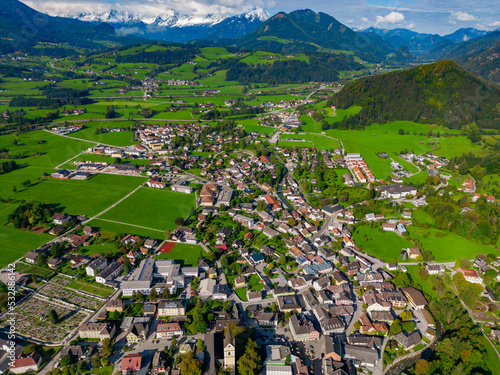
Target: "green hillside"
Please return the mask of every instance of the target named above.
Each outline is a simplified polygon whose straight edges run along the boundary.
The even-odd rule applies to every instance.
[[[345,109],[357,104],[364,108],[356,115],[346,118],[342,121],[329,125],[325,124],[323,128],[363,128],[366,124],[377,123],[384,123],[397,120],[404,120],[424,123],[445,125],[451,128],[458,128],[466,124],[476,123],[479,127],[490,128],[496,128],[500,126],[498,122],[500,115],[498,105],[500,101],[500,88],[466,71],[453,61],[444,60],[439,62],[410,69],[391,72],[386,74],[359,79],[347,85],[330,99],[328,105],[334,105],[341,109]]]

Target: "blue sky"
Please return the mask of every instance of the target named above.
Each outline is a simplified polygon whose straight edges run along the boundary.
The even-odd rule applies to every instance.
[[[280,11],[289,12],[298,9],[308,8],[318,12],[322,11],[331,15],[351,28],[364,28],[373,26],[391,29],[400,27],[428,33],[448,34],[460,28],[471,27],[484,30],[492,30],[500,28],[500,0],[352,0],[194,0],[21,0],[38,10],[51,14],[69,12],[105,11],[111,9],[128,10],[132,12],[153,16],[174,10],[180,13],[194,17],[202,17],[208,14],[239,14],[250,10],[256,7],[263,7],[272,15]]]

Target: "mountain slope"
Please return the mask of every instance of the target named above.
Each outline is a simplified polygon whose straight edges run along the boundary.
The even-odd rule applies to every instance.
[[[0,53],[4,54],[19,50],[24,51],[33,51],[32,47],[39,43],[67,43],[73,47],[89,48],[94,49],[117,45],[129,44],[142,42],[143,39],[136,37],[122,37],[117,35],[114,28],[106,24],[95,25],[76,20],[48,16],[35,10],[16,0],[0,0],[0,33],[4,38],[0,39]]]
[[[500,87],[483,80],[461,68],[456,62],[444,60],[436,63],[405,70],[395,71],[382,75],[364,78],[355,81],[346,86],[329,100],[329,104],[345,109],[353,105],[359,105],[363,107],[359,113],[333,125],[354,128],[358,128],[370,123],[383,123],[396,120],[405,120],[426,123],[436,123],[455,128],[475,122],[478,126],[492,128],[500,128],[499,119]]]
[[[500,41],[500,31],[494,31],[482,37],[480,37],[464,42],[456,44],[451,42],[442,43],[429,51],[425,56],[426,58],[433,59],[450,59],[455,60],[469,54],[483,51],[491,47]]]
[[[457,58],[456,61],[465,69],[484,78],[500,84],[500,41],[497,44],[482,51],[476,52]]]
[[[232,41],[227,41],[228,44],[235,44],[240,47],[253,50],[258,49],[268,49],[288,53],[292,53],[307,50],[314,51],[324,49],[345,50],[354,52],[367,61],[380,61],[384,59],[386,54],[393,51],[386,43],[374,44],[370,42],[368,38],[355,32],[326,13],[316,13],[307,9],[292,12],[288,14],[281,12],[272,17],[249,34]]]
[[[489,33],[488,31],[473,29],[475,28],[462,28],[457,30],[453,33],[448,35],[446,35],[442,38],[448,39],[455,43],[465,42],[475,38],[484,36],[488,34]]]
[[[381,29],[372,27],[364,30],[361,32],[373,32],[380,36],[387,42],[391,44],[395,48],[399,48],[404,46],[408,47],[411,52],[420,53],[427,51],[441,42],[444,38],[439,35],[435,34],[418,33],[407,29],[398,28],[396,29]]]

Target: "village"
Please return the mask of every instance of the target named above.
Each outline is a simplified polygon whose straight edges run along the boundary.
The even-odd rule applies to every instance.
[[[422,352],[436,341],[438,328],[421,288],[407,276],[407,266],[423,263],[426,274],[436,277],[459,274],[469,283],[485,286],[484,293],[494,303],[496,295],[482,282],[486,272],[497,274],[498,263],[490,265],[479,257],[468,267],[454,268],[454,263],[433,261],[432,252],[416,247],[400,247],[398,257],[402,262],[385,260],[366,253],[353,237],[353,225],[362,223],[403,239],[412,221],[412,207],[426,205],[425,197],[413,186],[400,184],[396,173],[390,184],[378,182],[360,153],[344,154],[339,148],[319,152],[313,148],[278,147],[260,153],[232,152],[227,147],[236,142],[261,143],[262,135],[258,133],[228,135],[198,124],[154,126],[145,124],[136,131],[140,144],[129,147],[96,145],[84,153],[112,157],[117,162],[75,161],[76,169],[59,169],[50,176],[57,179],[83,179],[102,173],[149,177],[142,188],[166,190],[195,196],[196,206],[189,219],[181,218],[175,230],[168,231],[166,241],[130,234],[113,239],[118,252],[86,254],[84,248],[101,242],[100,229],[86,225],[87,218],[73,213],[55,212],[49,233],[58,237],[48,244],[29,252],[16,265],[18,290],[27,293],[15,308],[24,318],[17,329],[23,340],[40,345],[58,345],[63,348],[54,359],[48,360],[35,351],[16,359],[12,373],[36,372],[43,366],[54,369],[74,363],[88,362],[92,356],[102,360],[102,367],[112,367],[123,375],[155,373],[179,374],[182,368],[192,367],[201,374],[241,373],[239,359],[258,348],[260,360],[253,364],[261,367],[264,374],[297,375],[316,374],[337,375],[361,373],[384,374],[384,366]],[[310,172],[343,170],[341,180],[347,189],[375,183],[372,198],[344,206],[327,196],[320,206],[309,203],[313,196],[322,197],[327,184],[319,178],[297,179],[293,173],[300,164]],[[203,250],[196,264],[186,266],[182,260],[164,258],[178,244],[199,245]],[[405,155],[428,169],[432,178],[443,162],[429,154],[424,159]],[[30,267],[48,268],[46,278],[29,276]],[[394,207],[387,216],[377,211],[380,204]],[[473,181],[463,184],[475,201]],[[140,159],[146,159],[148,164],[133,164]]]

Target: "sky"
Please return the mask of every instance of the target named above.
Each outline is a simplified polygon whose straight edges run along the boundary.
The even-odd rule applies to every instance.
[[[273,15],[281,11],[289,12],[298,9],[311,9],[317,12],[325,12],[351,28],[365,28],[373,26],[386,29],[405,28],[420,32],[433,33],[444,35],[451,33],[460,28],[472,27],[483,30],[492,30],[500,28],[500,2],[495,0],[369,0],[211,0],[51,0],[22,0],[28,5],[40,11],[51,14],[59,13],[66,10],[71,12],[104,11],[111,9],[126,10],[136,13],[142,13],[152,16],[162,13],[167,13],[173,9],[180,13],[200,17],[209,14],[221,14],[230,15],[243,13],[260,6]]]

